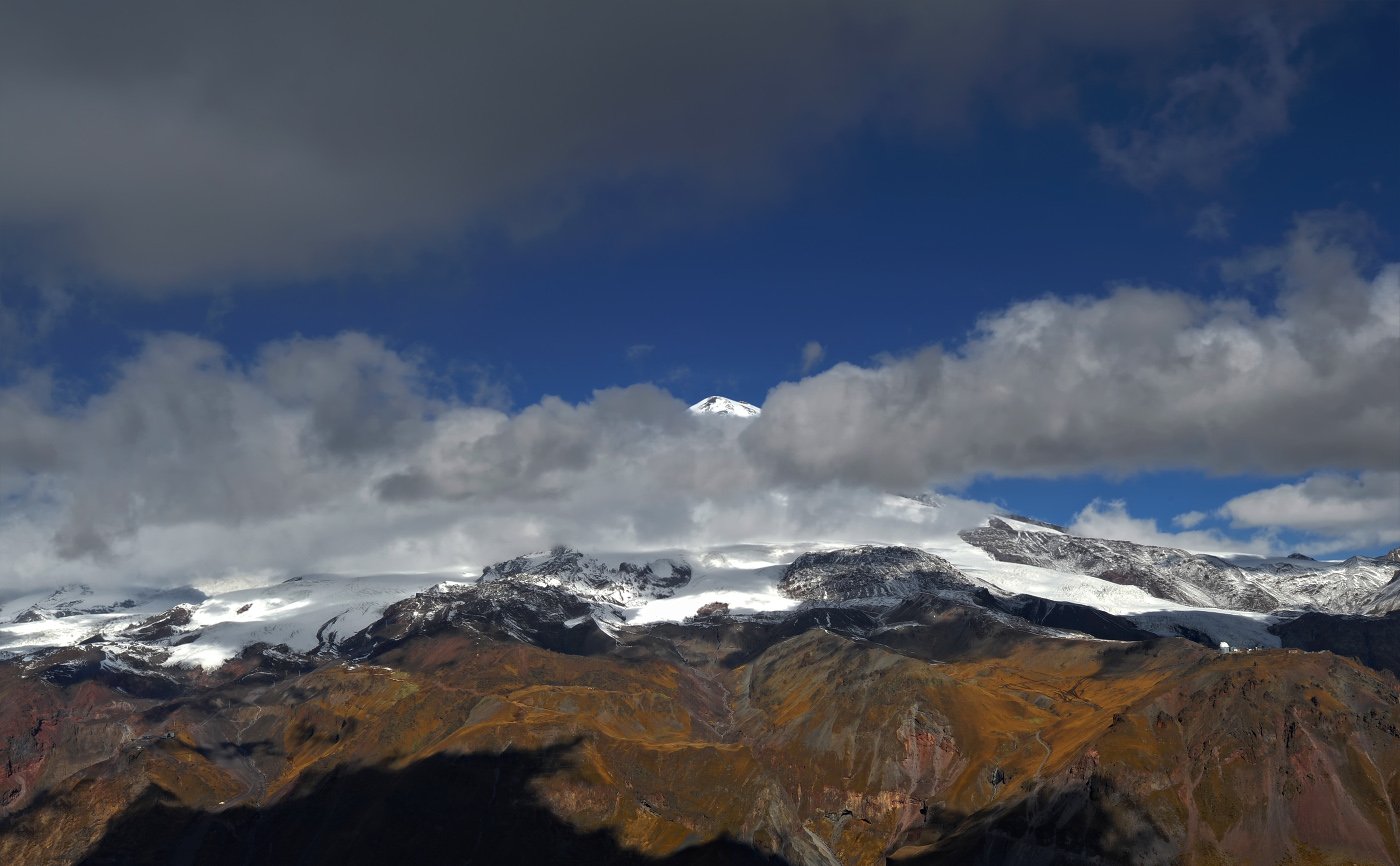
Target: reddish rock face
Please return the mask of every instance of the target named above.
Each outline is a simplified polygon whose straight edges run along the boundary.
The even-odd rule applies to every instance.
[[[730,610],[730,606],[728,603],[716,601],[701,605],[697,610],[695,616],[700,617],[727,616]]]
[[[762,638],[754,624],[723,618],[638,633],[595,655],[565,654],[456,627],[390,644],[366,663],[326,662],[304,671],[248,656],[212,676],[186,676],[177,695],[137,698],[95,679],[64,685],[44,669],[73,659],[0,667],[0,863],[639,863],[1015,863],[1400,862],[1400,685],[1394,677],[1325,653],[1256,652],[1222,656],[1176,638],[1134,644],[1042,638],[950,613],[899,630],[898,640],[851,639],[824,627]]]

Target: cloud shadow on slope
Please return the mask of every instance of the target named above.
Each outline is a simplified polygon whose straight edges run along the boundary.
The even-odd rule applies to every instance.
[[[558,818],[537,795],[532,782],[566,768],[574,743],[534,751],[510,749],[498,754],[436,755],[397,770],[383,767],[341,768],[305,780],[291,794],[265,807],[241,806],[213,812],[181,805],[155,786],[110,823],[104,836],[81,862],[83,866],[227,866],[296,864],[300,866],[412,863],[417,864],[620,864],[624,866],[708,866],[722,864],[783,866],[783,862],[727,837],[689,847],[663,858],[653,858],[621,846],[609,830],[583,831]]]
[[[1103,775],[1092,773],[1080,783],[1038,787],[1021,797],[969,814],[931,804],[926,807],[924,826],[910,832],[890,862],[912,866],[998,866],[1002,864],[1053,864],[1057,866],[1089,866],[1093,864],[1149,864],[1173,862],[1179,853],[1178,846],[1148,813]]]

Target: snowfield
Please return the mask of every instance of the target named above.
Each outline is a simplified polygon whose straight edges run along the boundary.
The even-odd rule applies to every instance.
[[[1151,595],[1138,587],[1121,585],[1094,577],[1058,571],[1042,567],[998,561],[982,550],[958,538],[944,546],[929,546],[928,551],[946,558],[967,575],[978,578],[1008,594],[1027,594],[1049,599],[1086,605],[1127,618],[1143,629],[1162,635],[1177,635],[1175,626],[1180,625],[1200,631],[1239,647],[1278,647],[1279,638],[1267,631],[1267,627],[1279,619],[1268,614],[1187,606]]]
[[[282,645],[299,654],[328,650],[378,620],[389,605],[436,587],[440,593],[499,583],[499,592],[523,584],[560,590],[592,605],[600,628],[684,621],[706,604],[727,603],[731,615],[780,614],[803,603],[779,590],[788,566],[801,555],[872,545],[905,545],[943,559],[975,586],[1003,595],[1026,595],[1087,606],[1128,619],[1140,628],[1161,635],[1197,633],[1241,647],[1278,646],[1280,640],[1266,629],[1288,614],[1191,605],[1158,597],[1136,586],[1060,569],[1001,560],[958,535],[977,520],[968,503],[924,497],[885,497],[861,503],[865,537],[596,554],[560,548],[466,571],[356,576],[308,575],[262,586],[208,594],[191,588],[152,590],[68,586],[11,600],[0,607],[0,657],[39,652],[100,639],[113,651],[133,653],[155,664],[215,668],[253,644]],[[1396,566],[1387,560],[1361,558],[1327,563],[1296,557],[1211,560],[1227,574],[1238,564],[1251,580],[1272,581],[1280,597],[1306,600],[1316,609],[1348,612],[1394,601],[1380,596]],[[979,512],[983,529],[996,527],[1034,552],[1046,536],[1073,538],[1057,528],[986,510]],[[873,569],[868,580],[887,581],[850,604],[892,603],[897,576]],[[697,403],[696,412],[729,415],[732,401]],[[1156,551],[1122,542],[1101,542],[1115,550]],[[590,617],[574,617],[569,624],[581,624]]]

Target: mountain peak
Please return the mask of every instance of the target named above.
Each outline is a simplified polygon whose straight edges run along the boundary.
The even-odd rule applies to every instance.
[[[710,396],[689,407],[691,412],[697,414],[709,414],[749,418],[758,416],[761,412],[760,408],[752,404],[720,396]]]

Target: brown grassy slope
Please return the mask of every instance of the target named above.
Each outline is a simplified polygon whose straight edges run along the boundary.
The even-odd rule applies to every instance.
[[[772,645],[737,667],[722,663],[734,649],[722,639],[646,643],[610,656],[565,655],[459,631],[407,642],[368,665],[333,664],[279,678],[226,671],[226,681],[174,699],[138,699],[89,683],[63,688],[0,671],[0,738],[8,755],[2,786],[24,785],[0,831],[0,864],[76,863],[94,852],[121,851],[122,834],[169,832],[149,845],[198,850],[207,862],[243,853],[241,830],[309,798],[340,791],[335,780],[359,773],[353,810],[342,793],[326,799],[347,816],[337,830],[353,859],[354,841],[406,829],[381,823],[412,821],[372,795],[378,788],[409,798],[404,780],[443,778],[420,770],[458,756],[558,754],[524,784],[521,806],[558,818],[558,846],[605,838],[620,851],[667,858],[730,838],[791,863],[877,864],[887,856],[922,862],[1355,862],[1400,863],[1400,734],[1396,679],[1327,654],[1258,653],[1221,657],[1178,639],[1132,644],[1035,638],[951,615],[891,641],[899,650],[814,629]],[[492,827],[513,826],[496,803]],[[313,854],[331,844],[319,837],[306,842]]]

